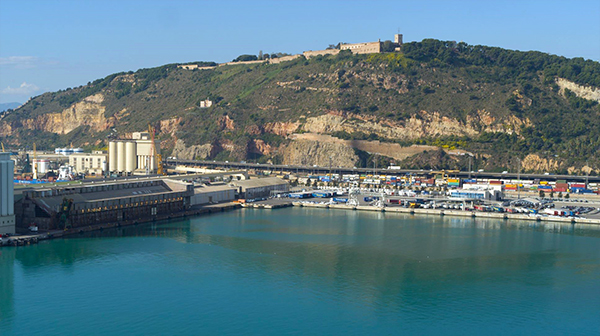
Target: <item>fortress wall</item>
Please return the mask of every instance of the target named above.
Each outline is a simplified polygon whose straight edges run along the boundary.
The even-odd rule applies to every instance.
[[[339,53],[341,51],[338,49],[328,49],[326,50],[306,51],[303,52],[303,55],[307,58],[313,57],[321,55],[335,55]]]

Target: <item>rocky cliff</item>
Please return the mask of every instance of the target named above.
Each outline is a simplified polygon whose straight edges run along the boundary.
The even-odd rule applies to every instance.
[[[564,94],[564,90],[567,89],[574,93],[578,97],[599,102],[600,102],[600,89],[592,86],[588,86],[580,85],[566,79],[562,78],[557,78],[556,82],[560,89],[561,94]]]

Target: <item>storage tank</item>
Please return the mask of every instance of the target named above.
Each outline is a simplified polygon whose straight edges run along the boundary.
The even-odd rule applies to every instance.
[[[40,174],[44,174],[48,172],[49,160],[45,159],[40,159],[36,160],[33,160],[35,165],[37,162],[37,173]]]
[[[108,159],[108,163],[109,167],[108,168],[110,172],[112,172],[116,171],[117,165],[117,146],[116,142],[112,141],[109,144]]]
[[[126,142],[125,145],[125,171],[129,172],[133,172],[137,167],[136,163],[137,159],[136,146],[135,142]]]
[[[117,143],[117,167],[116,167],[118,172],[122,172],[125,171],[125,142],[121,141],[120,141],[118,142]]]

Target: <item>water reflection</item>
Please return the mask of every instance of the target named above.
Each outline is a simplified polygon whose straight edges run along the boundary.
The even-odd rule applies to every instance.
[[[16,249],[12,248],[0,248],[0,321],[7,320],[13,317],[14,311],[14,262]]]
[[[216,281],[227,275],[258,286],[283,287],[289,291],[304,290],[308,296],[321,300],[356,305],[371,313],[404,314],[417,319],[427,309],[444,304],[450,307],[457,302],[469,302],[462,309],[482,309],[481,300],[500,306],[512,303],[516,299],[499,297],[494,290],[504,286],[521,287],[557,288],[582,279],[597,278],[600,274],[600,256],[596,246],[600,230],[580,225],[447,217],[316,209],[283,209],[275,211],[259,210],[239,211],[176,221],[153,223],[89,233],[62,240],[44,242],[36,246],[0,250],[0,303],[0,317],[13,315],[14,278],[13,269],[16,259],[25,274],[42,274],[57,264],[62,271],[75,272],[79,266],[128,258],[134,263],[149,263],[156,266],[156,272],[175,272],[184,268],[192,281],[199,270],[209,269]],[[551,298],[539,297],[538,305]]]

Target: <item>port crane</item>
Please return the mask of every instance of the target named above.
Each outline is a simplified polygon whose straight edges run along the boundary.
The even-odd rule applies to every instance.
[[[37,180],[38,178],[38,165],[37,156],[36,143],[33,143],[33,157],[34,155],[33,164],[33,180]]]
[[[149,124],[148,127],[151,139],[151,150],[154,160],[156,160],[157,164],[157,174],[160,175],[166,175],[164,169],[162,159],[162,155],[157,152],[155,141],[155,127]]]

